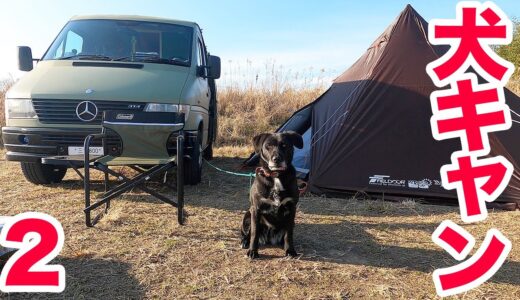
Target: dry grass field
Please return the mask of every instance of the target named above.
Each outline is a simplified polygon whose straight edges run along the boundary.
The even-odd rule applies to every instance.
[[[243,214],[247,207],[248,179],[227,176],[205,167],[202,183],[186,189],[187,224],[180,227],[176,221],[175,209],[138,192],[132,192],[113,202],[112,208],[95,228],[85,228],[82,210],[82,189],[80,179],[70,171],[63,184],[48,186],[34,186],[24,180],[17,164],[4,161],[0,151],[0,215],[12,215],[27,211],[38,211],[53,214],[63,225],[66,238],[65,245],[56,262],[65,266],[67,285],[64,293],[59,295],[10,294],[0,296],[7,299],[29,298],[52,299],[210,299],[435,299],[431,274],[434,269],[453,265],[457,262],[432,243],[429,235],[444,218],[459,221],[457,208],[419,204],[419,200],[399,203],[350,199],[333,199],[308,196],[302,198],[298,209],[295,241],[300,257],[296,259],[285,259],[281,249],[261,249],[261,260],[250,261],[239,246],[239,226]],[[481,241],[487,229],[497,226],[513,243],[513,249],[505,265],[491,280],[475,290],[455,298],[462,299],[520,299],[520,226],[518,222],[520,212],[493,211],[485,222],[463,226]],[[214,164],[229,169],[236,169],[242,160],[225,156],[228,151],[219,149]]]

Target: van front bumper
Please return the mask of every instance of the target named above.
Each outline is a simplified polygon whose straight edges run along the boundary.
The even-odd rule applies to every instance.
[[[3,143],[6,150],[6,160],[10,161],[33,162],[39,162],[44,157],[59,155],[68,155],[68,146],[82,146],[85,138],[87,135],[100,132],[100,129],[92,128],[87,129],[73,128],[32,128],[10,127],[2,127],[2,134]],[[107,152],[110,154],[115,154],[120,150],[121,142],[118,136],[110,136],[107,140]],[[99,145],[95,144],[92,146],[102,146],[98,141]]]
[[[68,155],[68,146],[82,146],[87,135],[96,133],[100,133],[100,128],[33,128],[11,127],[2,127],[2,134],[3,143],[6,150],[6,160],[10,161],[31,162],[40,162],[43,157],[62,155]],[[122,148],[122,143],[120,138],[115,132],[108,132],[108,136],[106,140],[106,146],[105,153],[116,156],[121,154]],[[176,135],[172,134],[167,145],[168,152],[172,153],[176,153]],[[190,142],[197,136],[190,132],[185,132],[189,149]],[[94,140],[92,146],[101,146],[101,140]]]

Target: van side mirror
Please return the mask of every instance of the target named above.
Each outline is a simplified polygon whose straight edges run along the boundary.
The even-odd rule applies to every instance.
[[[210,54],[208,64],[209,68],[208,73],[208,77],[214,79],[219,79],[221,75],[221,62],[220,57],[211,55]]]
[[[31,48],[27,46],[18,46],[18,69],[22,71],[31,71],[33,68],[33,60]]]

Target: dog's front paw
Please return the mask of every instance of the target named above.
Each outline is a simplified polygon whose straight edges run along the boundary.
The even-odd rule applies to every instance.
[[[249,239],[243,239],[241,242],[241,248],[244,249],[248,249],[250,244]]]
[[[298,256],[297,252],[293,249],[288,249],[287,251],[286,249],[286,254],[284,254],[288,257],[294,257]]]
[[[247,256],[251,259],[259,258],[259,255],[258,250],[253,250],[249,249],[247,252]]]

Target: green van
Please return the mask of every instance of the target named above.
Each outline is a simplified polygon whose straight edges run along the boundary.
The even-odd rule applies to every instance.
[[[186,150],[192,158],[185,163],[185,181],[189,184],[197,184],[201,180],[202,157],[211,158],[212,148],[217,132],[217,94],[215,82],[220,76],[220,58],[208,54],[200,28],[196,23],[158,18],[131,16],[96,15],[73,17],[60,32],[41,59],[33,59],[31,49],[25,46],[18,48],[19,70],[28,71],[6,94],[6,127],[2,127],[2,136],[5,147],[7,160],[20,162],[23,173],[27,180],[35,184],[57,183],[63,179],[67,169],[59,166],[41,164],[41,158],[46,156],[82,154],[83,140],[89,134],[99,132],[102,114],[106,110],[118,110],[160,112],[185,112]],[[117,154],[122,146],[118,135],[109,136],[104,149],[100,144],[94,144],[90,151],[94,154]],[[167,146],[171,154],[175,153],[175,136]],[[38,62],[33,70],[33,60]]]

